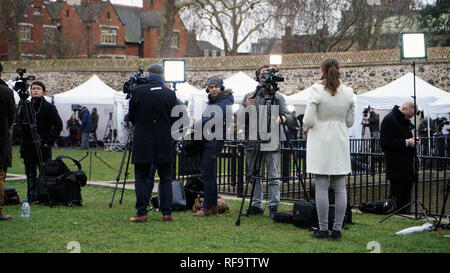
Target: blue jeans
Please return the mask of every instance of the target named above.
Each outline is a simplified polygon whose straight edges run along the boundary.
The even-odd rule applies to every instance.
[[[151,169],[152,169],[152,164],[135,164],[135,181],[136,203],[135,207],[137,211],[137,215],[144,216],[142,215],[147,215],[150,197],[149,190],[150,173]],[[159,187],[160,193],[160,209],[163,215],[170,215],[172,211],[171,205],[172,203],[172,172],[171,163],[155,163],[154,165],[158,171],[160,179]]]
[[[219,157],[224,145],[224,141],[206,141],[203,149],[201,161],[201,173],[203,181],[204,187],[204,201],[202,207],[205,208],[210,208],[217,205],[218,194],[217,191],[217,175],[216,171],[217,159]]]

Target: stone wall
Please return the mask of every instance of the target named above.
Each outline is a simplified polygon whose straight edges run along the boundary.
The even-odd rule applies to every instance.
[[[408,61],[400,61],[399,49],[388,50],[360,51],[327,53],[289,54],[283,55],[283,64],[279,68],[280,72],[285,78],[285,82],[279,84],[281,92],[288,95],[293,94],[308,87],[320,79],[320,61],[327,57],[337,58],[341,64],[341,71],[343,83],[354,88],[358,94],[363,93],[384,85],[412,71],[412,67]],[[137,71],[139,66],[147,67],[153,63],[162,63],[162,59],[138,59],[130,60],[91,59],[87,60],[29,60],[18,62],[4,62],[5,69],[2,78],[6,81],[15,77],[15,69],[19,67],[27,68],[29,74],[44,82],[50,96],[74,88],[87,80],[94,74],[98,75],[104,82],[116,90],[120,91],[125,81]],[[265,55],[251,56],[194,58],[186,58],[187,81],[198,88],[202,88],[208,77],[216,75],[226,78],[239,71],[243,71],[253,78],[255,69],[261,65],[268,62],[269,57]],[[450,46],[441,48],[428,48],[428,60],[416,62],[416,75],[431,84],[450,93]]]

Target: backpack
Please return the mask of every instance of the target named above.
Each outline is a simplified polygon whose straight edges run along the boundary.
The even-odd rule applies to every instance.
[[[318,215],[317,214],[316,204],[314,202],[310,202],[301,200],[294,203],[293,214],[292,221],[295,226],[303,228],[319,227]],[[352,220],[352,216],[351,205],[347,204],[343,223],[342,228],[347,224],[353,224]],[[333,229],[335,214],[335,207],[332,203],[329,208],[329,213],[328,222],[329,230]]]
[[[361,212],[366,213],[378,214],[383,215],[392,213],[394,210],[394,208],[392,200],[388,199],[386,200],[385,200],[370,202],[363,203],[358,206],[358,208]]]
[[[187,206],[186,205],[186,199],[182,181],[173,180],[175,181],[172,181],[172,202],[171,206],[173,211],[182,211],[186,210]],[[153,209],[159,209],[160,207],[159,197],[160,193],[158,187],[158,195],[156,196],[151,197],[150,202],[152,205]]]
[[[4,204],[7,205],[14,205],[21,204],[21,201],[16,190],[12,188],[4,188]]]
[[[82,206],[81,187],[86,186],[87,179],[86,175],[81,169],[80,163],[76,160],[67,156],[59,156],[54,160],[50,160],[46,163],[44,168],[45,174],[39,174],[38,181],[38,199],[39,203],[49,205],[51,206],[55,204],[63,204],[68,206],[77,205]],[[66,164],[61,160],[65,158],[71,159],[77,166],[78,170],[74,171],[70,171]]]

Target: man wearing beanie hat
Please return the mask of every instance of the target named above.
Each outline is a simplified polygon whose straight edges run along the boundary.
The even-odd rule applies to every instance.
[[[214,215],[218,213],[218,201],[216,166],[217,158],[219,157],[223,148],[226,131],[226,126],[224,125],[223,130],[223,134],[219,139],[205,140],[204,142],[201,160],[201,171],[204,187],[204,201],[200,210],[192,215],[196,217],[202,217]],[[208,105],[204,112],[213,114],[205,115],[204,114],[202,119],[196,122],[194,126],[194,130],[202,130],[203,127],[207,122],[215,117],[214,109],[220,108],[222,112],[223,122],[225,125],[227,106],[233,105],[234,99],[231,90],[226,90],[223,84],[223,80],[215,75],[207,80],[206,85],[206,90],[208,93]],[[213,127],[212,131],[218,129]]]
[[[4,192],[6,173],[8,167],[11,167],[12,157],[12,148],[10,134],[10,129],[13,123],[14,119],[15,108],[15,104],[13,92],[1,78],[1,74],[3,70],[2,64],[0,62],[0,220],[7,220],[11,218],[11,216],[2,214],[2,210],[4,205]]]
[[[148,212],[147,208],[149,204],[149,177],[152,165],[156,165],[160,179],[159,187],[160,209],[163,215],[163,221],[173,221],[171,214],[172,210],[171,206],[172,200],[172,164],[175,157],[175,151],[171,134],[171,126],[177,120],[171,117],[172,108],[177,104],[177,99],[173,90],[165,87],[163,78],[164,74],[164,68],[158,64],[152,64],[148,70],[149,74],[148,83],[143,85],[138,86],[132,89],[132,95],[129,105],[129,120],[134,126],[134,131],[132,161],[135,167],[136,216],[131,218],[130,221],[135,223],[146,222]]]

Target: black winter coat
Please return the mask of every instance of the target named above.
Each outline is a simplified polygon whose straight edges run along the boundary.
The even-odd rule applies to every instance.
[[[177,99],[174,91],[165,87],[161,77],[151,76],[148,84],[142,85],[137,87],[132,90],[132,97],[129,103],[129,120],[134,126],[134,132],[132,162],[134,164],[167,163],[172,163],[175,156],[174,142],[171,133],[171,128],[176,119],[171,117],[172,108],[177,104]]]
[[[0,79],[0,169],[5,169],[11,167],[12,155],[12,149],[10,131],[12,125],[14,120],[15,108],[15,104],[13,92],[6,84],[3,80]]]
[[[63,128],[63,124],[61,119],[55,106],[47,101],[43,98],[32,99],[31,104],[36,117],[37,133],[40,138],[42,147],[45,144],[51,147],[55,142],[59,136]],[[22,122],[22,126],[21,157],[27,162],[37,162],[36,150],[32,141],[32,137],[29,125],[25,123],[25,109],[22,105],[19,114],[18,113],[19,121],[17,122]]]
[[[414,147],[406,147],[405,140],[413,137],[412,132],[411,131],[414,127],[410,121],[405,119],[404,114],[399,110],[399,106],[396,105],[390,113],[386,115],[381,124],[380,139],[381,146],[385,155],[386,163],[386,170],[387,178],[392,181],[412,181],[417,177],[414,173]]]

